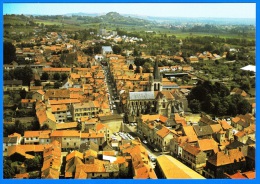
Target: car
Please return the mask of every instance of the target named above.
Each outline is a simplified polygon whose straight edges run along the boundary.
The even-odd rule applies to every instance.
[[[145,144],[149,143],[145,140],[143,140],[143,143]]]
[[[151,156],[150,159],[153,163],[154,162],[156,161],[156,158]]]
[[[160,151],[156,148],[154,148],[154,151],[156,152]]]

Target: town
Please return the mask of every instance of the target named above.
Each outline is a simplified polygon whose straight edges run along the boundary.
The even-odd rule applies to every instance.
[[[185,39],[148,29],[141,34],[120,29],[109,29],[101,25],[96,29],[86,29],[79,31],[68,31],[65,16],[61,26],[52,26],[42,23],[36,23],[41,17],[18,15],[4,15],[4,59],[3,71],[4,108],[3,113],[4,123],[3,134],[4,178],[71,179],[117,179],[255,179],[255,73],[254,40],[246,39],[225,39],[213,36],[196,36],[190,33]],[[25,25],[7,23],[21,18],[27,20]],[[32,32],[18,31],[23,25]],[[110,12],[106,16],[121,16],[116,13]],[[88,19],[78,16],[80,22]]]

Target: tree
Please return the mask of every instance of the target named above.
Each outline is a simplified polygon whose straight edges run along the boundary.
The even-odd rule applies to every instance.
[[[33,81],[35,82],[35,86],[41,86],[41,82],[42,81],[38,80]]]
[[[61,75],[61,80],[63,81],[67,79],[68,78],[67,74],[63,73]]]
[[[23,68],[16,68],[14,71],[14,75],[16,79],[21,80],[23,81],[23,85],[25,85],[29,86],[31,81],[33,77],[33,72],[31,68],[32,67],[26,66]]]
[[[60,74],[56,72],[55,74],[54,72],[53,79],[55,80],[59,80],[60,78]]]
[[[129,66],[129,70],[133,70],[133,65],[131,63]]]
[[[120,46],[116,45],[114,45],[112,49],[114,54],[120,54],[122,49]]]
[[[12,161],[9,159],[5,158],[4,161],[4,165],[3,170],[4,174],[3,172],[4,176],[3,176],[5,179],[10,178],[14,178],[15,173],[15,169],[11,166]]]
[[[47,72],[43,72],[41,78],[41,80],[48,80],[49,78],[49,76]]]
[[[25,89],[21,90],[20,91],[20,95],[21,99],[25,99],[26,97],[27,92],[26,91]]]
[[[15,123],[15,132],[16,132],[22,135],[24,134],[24,132],[26,129],[25,125],[21,122],[19,121],[21,120],[16,120]]]
[[[200,110],[200,102],[198,100],[194,99],[190,101],[189,106],[189,107],[193,113],[197,113],[200,112],[201,108]]]
[[[249,112],[251,112],[252,108],[250,104],[247,100],[243,99],[243,100],[239,102],[237,106],[238,106],[238,113],[241,114],[245,114]]]
[[[77,130],[82,130],[82,124],[79,120],[77,123]]]
[[[57,89],[59,89],[61,87],[60,82],[55,82],[54,84],[54,88]]]
[[[133,54],[133,56],[137,57],[135,56],[140,56],[141,55],[140,51],[137,51],[137,49],[134,49]]]
[[[24,162],[27,169],[27,171],[37,171],[41,169],[41,167],[42,157],[39,155],[36,156],[32,159],[26,159]]]
[[[45,124],[39,129],[44,130],[50,130],[49,125],[47,124]]]
[[[5,40],[4,45],[4,64],[8,64],[12,62],[12,61],[16,61],[16,49],[14,45],[10,42],[6,42]]]
[[[123,164],[122,163],[119,167],[119,178],[122,179],[130,178],[129,175],[129,171],[128,167],[127,167]]]

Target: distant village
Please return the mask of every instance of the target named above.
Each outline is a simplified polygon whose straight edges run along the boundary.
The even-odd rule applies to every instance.
[[[35,110],[35,115],[20,117],[13,116],[8,118],[4,118],[4,124],[27,123],[29,118],[35,118],[39,130],[26,130],[20,133],[13,132],[3,138],[3,157],[13,162],[5,164],[13,170],[14,178],[69,179],[113,178],[144,179],[204,179],[213,178],[236,179],[255,179],[255,101],[250,101],[252,112],[245,114],[238,114],[233,117],[212,117],[206,113],[192,114],[189,109],[186,97],[195,85],[179,85],[171,79],[179,76],[187,75],[196,81],[201,80],[194,74],[194,70],[191,64],[205,60],[216,60],[226,57],[226,52],[219,55],[205,51],[189,57],[188,62],[184,62],[184,58],[177,54],[173,56],[161,55],[153,56],[142,53],[140,57],[144,59],[150,59],[153,63],[149,73],[145,73],[141,66],[139,74],[135,72],[137,67],[134,62],[133,50],[124,50],[122,54],[114,54],[112,46],[102,46],[101,53],[90,56],[85,54],[82,50],[99,43],[109,40],[115,43],[123,41],[137,44],[142,42],[142,38],[123,36],[118,36],[116,31],[109,32],[103,28],[98,32],[100,40],[88,40],[83,42],[69,38],[66,32],[49,32],[43,37],[32,38],[29,42],[34,47],[20,47],[21,43],[14,42],[17,58],[21,58],[31,64],[22,64],[14,61],[9,64],[4,64],[4,71],[8,71],[29,66],[33,72],[33,78],[28,85],[23,85],[23,80],[4,80],[4,93],[26,91],[28,95],[20,100],[20,105],[14,110],[16,114],[28,110]],[[235,88],[229,93],[240,95],[247,100],[248,94],[239,88]],[[162,60],[174,61],[178,60],[178,65],[158,67]],[[5,110],[13,107],[4,102]],[[57,79],[64,77],[56,88]],[[140,44],[139,47],[146,47],[146,44]],[[40,85],[36,85],[36,81],[40,81]]]

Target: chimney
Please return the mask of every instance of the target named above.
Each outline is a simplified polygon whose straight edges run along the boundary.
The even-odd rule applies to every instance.
[[[224,150],[225,154],[226,155],[230,154],[229,153],[227,149]]]

